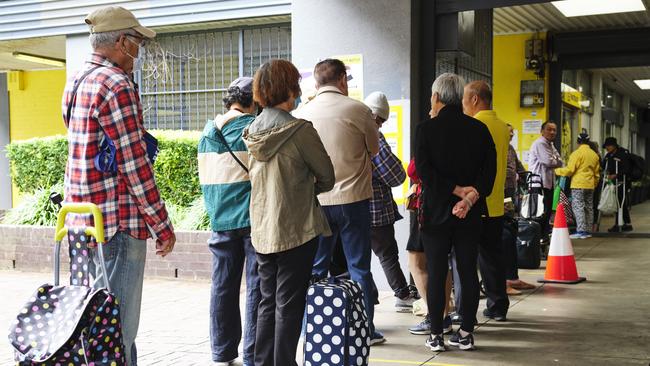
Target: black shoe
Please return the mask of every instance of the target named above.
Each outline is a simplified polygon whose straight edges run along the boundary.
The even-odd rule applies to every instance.
[[[484,308],[483,315],[486,317],[492,319],[496,321],[502,322],[506,321],[506,316],[504,315],[498,314],[493,312],[486,308],[485,310]]]
[[[462,322],[462,317],[460,314],[456,313],[452,313],[450,316],[453,324],[461,324]]]
[[[425,344],[427,346],[433,351],[435,352],[439,352],[446,351],[446,348],[444,344],[444,340],[442,335],[435,335],[431,334],[426,341]]]
[[[419,292],[415,286],[411,285],[408,286],[410,293],[410,295],[416,299],[417,300],[419,300],[421,297],[419,293]]]
[[[626,232],[633,231],[633,229],[632,225],[628,224],[624,224],[626,225],[623,225],[622,230],[624,232]]]
[[[608,229],[608,232],[613,233],[621,232],[621,229],[617,226],[616,225]]]
[[[474,339],[472,333],[469,333],[466,337],[461,337],[460,330],[453,334],[448,341],[449,346],[456,346],[460,348],[458,349],[465,350],[471,350],[475,349],[474,344]]]

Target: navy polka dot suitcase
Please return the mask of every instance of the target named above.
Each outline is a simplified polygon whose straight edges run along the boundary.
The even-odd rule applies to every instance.
[[[58,218],[55,251],[55,274],[54,284],[41,285],[20,311],[10,328],[9,340],[14,349],[15,360],[19,366],[43,365],[48,366],[122,366],[126,364],[122,341],[119,302],[108,288],[95,289],[90,287],[89,268],[91,264],[87,245],[90,237],[94,237],[99,245],[104,245],[103,229],[87,228],[63,228],[63,221],[67,212],[83,213],[88,212],[93,208],[95,226],[103,228],[101,214],[95,205],[81,204],[70,204],[63,206]],[[70,285],[59,285],[59,255],[61,240],[67,233],[70,243]],[[101,270],[106,273],[103,257],[98,250]]]
[[[307,300],[306,323],[304,351],[304,366],[363,366],[368,365],[370,335],[368,319],[365,309],[362,290],[357,282],[351,280],[332,277],[320,281],[310,286],[308,290]]]

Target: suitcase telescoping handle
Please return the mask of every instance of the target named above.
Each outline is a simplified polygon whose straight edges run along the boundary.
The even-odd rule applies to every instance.
[[[105,243],[103,217],[101,211],[95,204],[89,203],[64,203],[58,214],[55,235],[54,271],[54,284],[59,286],[60,256],[60,248],[63,238],[67,236],[68,230],[65,226],[65,219],[68,213],[83,214],[92,214],[94,221],[94,227],[85,227],[85,235],[94,237],[97,243],[98,250],[97,251],[99,257],[100,265],[102,272],[106,278],[108,277],[102,250],[101,247]],[[109,292],[112,292],[107,279],[105,282]]]

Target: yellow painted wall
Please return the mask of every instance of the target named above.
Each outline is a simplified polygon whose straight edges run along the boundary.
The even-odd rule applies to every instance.
[[[493,39],[493,106],[499,117],[513,126],[518,133],[518,143],[514,146],[517,150],[522,163],[526,164],[525,156],[532,142],[540,136],[539,131],[533,134],[522,134],[522,120],[539,120],[546,121],[548,108],[548,79],[545,83],[545,107],[525,108],[520,108],[520,81],[525,80],[533,80],[538,79],[534,72],[525,68],[525,41],[532,38],[534,34],[496,35]],[[546,39],[546,34],[540,34],[540,38]]]
[[[61,106],[61,100],[66,81],[66,70],[59,70],[10,72],[8,79],[10,118],[10,140],[13,141],[67,133],[62,119]],[[14,185],[12,190],[13,202],[14,207],[20,202],[20,194]]]

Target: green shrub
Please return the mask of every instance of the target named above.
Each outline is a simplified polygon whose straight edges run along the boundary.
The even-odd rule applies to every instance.
[[[51,187],[58,183],[62,183],[68,151],[67,137],[60,135],[50,137],[38,138],[13,142],[7,146],[7,156],[11,163],[11,173],[13,181],[20,191],[24,193],[31,194],[42,189]]]
[[[55,226],[56,224],[59,208],[52,203],[49,198],[51,192],[56,192],[63,195],[63,183],[58,183],[47,189],[42,188],[37,190],[33,193],[25,196],[20,204],[7,212],[2,221],[3,224],[20,225]]]
[[[178,213],[181,218],[178,222],[175,228],[181,230],[210,230],[210,224],[208,215],[204,203],[203,197],[197,197],[191,205],[183,210],[185,212]]]
[[[153,133],[159,141],[159,147],[160,151],[154,166],[157,184],[161,194],[165,201],[183,207],[190,206],[194,200],[202,195],[199,182],[198,174],[197,148],[200,132],[170,131],[154,131]]]
[[[154,167],[155,174],[158,187],[164,200],[181,207],[190,206],[194,200],[201,196],[201,192],[198,177],[197,146],[200,132],[192,131],[171,131],[155,130],[150,132],[158,138],[160,151]],[[68,151],[66,136],[59,135],[50,137],[13,142],[7,146],[7,155],[10,160],[12,180],[21,192],[30,194],[63,182],[65,167]]]

